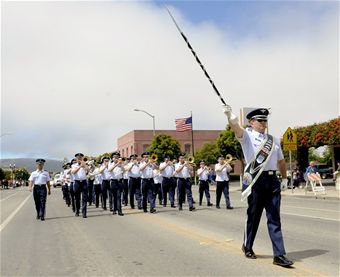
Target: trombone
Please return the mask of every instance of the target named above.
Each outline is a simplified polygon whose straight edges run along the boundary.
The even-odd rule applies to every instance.
[[[227,154],[225,158],[226,161],[225,162],[226,164],[230,164],[232,162],[233,158],[231,154]]]
[[[150,158],[153,162],[156,162],[158,159],[158,155],[154,153],[153,153]]]
[[[190,164],[194,164],[194,162],[195,160],[193,156],[189,156],[186,161]]]

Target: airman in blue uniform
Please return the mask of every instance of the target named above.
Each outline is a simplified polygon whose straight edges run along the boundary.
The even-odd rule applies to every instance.
[[[33,189],[33,195],[37,214],[36,219],[43,221],[45,220],[46,204],[47,192],[49,196],[51,194],[50,185],[50,178],[49,173],[45,170],[43,170],[44,165],[45,161],[44,159],[38,159],[36,160],[37,170],[32,172],[29,178],[29,190],[31,193]]]
[[[280,213],[281,191],[287,188],[286,164],[282,152],[279,140],[275,139],[272,147],[275,147],[271,155],[266,163],[262,172],[257,180],[251,188],[251,193],[248,197],[248,202],[247,217],[244,235],[244,241],[242,249],[246,257],[252,259],[256,259],[257,257],[253,250],[253,246],[263,210],[266,209],[267,225],[273,249],[273,264],[285,267],[290,267],[294,263],[285,257],[286,256],[281,228]],[[235,133],[236,137],[240,141],[245,159],[247,164],[251,163],[258,152],[266,137],[267,122],[269,113],[268,109],[257,109],[250,112],[246,116],[249,121],[250,128],[243,129],[238,122],[237,116],[233,114],[230,106],[227,105],[223,107],[224,114],[226,114],[231,128]],[[283,178],[281,185],[276,175],[276,170],[279,170]]]

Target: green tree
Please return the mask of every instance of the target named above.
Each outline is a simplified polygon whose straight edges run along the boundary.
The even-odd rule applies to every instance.
[[[3,169],[1,167],[0,170],[0,180],[4,180],[5,178],[5,173]]]
[[[215,143],[208,143],[204,144],[202,148],[198,151],[196,151],[195,156],[195,162],[197,166],[201,160],[204,160],[206,164],[215,164],[217,161],[217,157],[220,153],[220,151],[218,147],[217,142],[213,142]]]
[[[164,134],[160,134],[156,136],[155,136],[152,141],[150,146],[149,146],[147,150],[151,153],[155,153],[158,157],[158,161],[163,161],[165,156],[168,155],[173,158],[178,156],[181,152],[180,144],[176,139],[171,136]]]
[[[217,140],[217,144],[220,152],[224,157],[228,154],[230,154],[235,158],[241,161],[243,161],[243,155],[241,146],[234,133],[229,126],[228,126],[226,130],[221,132],[218,139]]]
[[[15,174],[15,179],[18,180],[28,180],[29,176],[30,178],[30,173],[26,170],[28,169],[22,168],[18,169],[17,169],[14,174]]]

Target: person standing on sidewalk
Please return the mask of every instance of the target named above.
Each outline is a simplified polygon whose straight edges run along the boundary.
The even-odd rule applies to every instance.
[[[252,110],[246,117],[249,121],[250,127],[245,129],[240,126],[237,116],[233,114],[230,106],[224,105],[223,110],[228,119],[229,124],[241,144],[246,163],[244,178],[244,190],[241,196],[247,197],[248,202],[247,217],[244,235],[244,242],[242,246],[242,250],[247,258],[256,259],[257,257],[253,250],[253,246],[263,210],[266,209],[267,221],[267,225],[273,248],[273,264],[285,267],[290,267],[294,263],[285,257],[286,253],[284,246],[283,237],[281,229],[280,211],[281,191],[287,189],[286,165],[279,140],[266,133],[269,110],[264,108]],[[283,178],[281,185],[276,175],[278,168]]]

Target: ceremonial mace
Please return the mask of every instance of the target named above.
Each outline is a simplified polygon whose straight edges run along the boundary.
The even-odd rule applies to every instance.
[[[218,90],[211,78],[204,67],[197,55],[190,44],[188,40],[184,34],[175,20],[169,9],[165,6],[165,7],[173,21],[184,40],[187,44],[188,48],[190,49],[196,60],[198,64],[199,64],[205,75],[207,77],[215,92],[223,104],[226,105],[225,101],[224,100]]]

